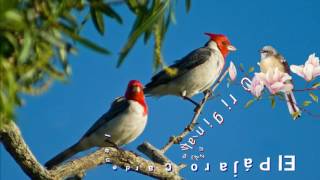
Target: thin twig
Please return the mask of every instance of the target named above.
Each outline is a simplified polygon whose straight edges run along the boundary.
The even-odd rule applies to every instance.
[[[211,90],[211,92],[207,90],[204,96],[204,97],[199,104],[199,106],[194,113],[194,114],[190,122],[182,132],[177,136],[172,136],[169,140],[167,144],[161,149],[162,153],[165,153],[173,144],[177,144],[193,130],[204,106],[207,101],[208,101],[210,97],[225,77],[227,75],[228,71],[228,69],[227,68],[224,72],[217,81],[216,81]]]
[[[320,90],[320,87],[315,87],[313,88],[298,89],[294,89],[293,91],[296,92],[302,92],[307,91]]]

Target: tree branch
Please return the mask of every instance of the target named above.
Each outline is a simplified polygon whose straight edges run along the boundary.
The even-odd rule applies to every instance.
[[[55,168],[50,171],[54,176],[59,177],[69,177],[76,174],[80,172],[86,171],[95,167],[106,163],[106,159],[110,160],[110,163],[119,167],[125,169],[129,166],[131,171],[135,171],[141,174],[160,179],[183,179],[179,175],[179,171],[174,170],[169,173],[164,165],[147,160],[129,151],[125,151],[120,149],[118,149],[111,147],[107,147],[107,152],[105,148],[102,148],[93,153],[81,158],[71,161],[70,161]],[[149,170],[149,166],[153,166],[155,170],[151,171]],[[138,170],[135,169],[138,167]]]
[[[29,177],[33,179],[50,180],[64,179],[81,174],[80,180],[86,171],[95,167],[106,163],[106,159],[110,163],[124,169],[130,168],[130,170],[152,177],[159,179],[179,180],[184,179],[179,175],[179,171],[187,165],[182,164],[178,165],[174,163],[163,154],[174,144],[178,143],[191,132],[194,128],[201,112],[205,104],[227,74],[229,70],[225,70],[224,72],[213,86],[211,91],[206,91],[204,97],[201,101],[199,106],[196,110],[190,122],[182,132],[176,137],[171,137],[168,143],[160,150],[151,145],[150,143],[146,142],[139,146],[138,145],[138,150],[142,152],[152,160],[147,160],[129,151],[126,151],[110,147],[100,149],[95,152],[81,158],[67,162],[49,171],[42,166],[36,159],[23,139],[19,129],[13,121],[5,125],[0,131],[0,139],[6,149]],[[168,163],[172,166],[171,171],[168,171]],[[150,169],[151,165],[153,168],[152,172]]]
[[[15,160],[26,174],[33,179],[42,179],[44,180],[49,179],[53,179],[53,178],[49,172],[39,163],[32,153],[22,137],[19,129],[14,122],[15,121],[12,121],[7,124],[4,124],[3,128],[0,131],[1,142],[2,142],[5,148]]]
[[[171,136],[168,142],[161,150],[162,153],[165,153],[173,144],[177,144],[181,142],[182,139],[186,136],[193,130],[200,115],[202,111],[204,106],[209,99],[210,97],[225,77],[227,75],[228,71],[228,69],[227,68],[224,72],[215,83],[212,88],[211,91],[206,91],[204,97],[199,104],[199,105],[198,109],[197,107],[192,118],[190,122],[181,133],[177,136]]]
[[[3,126],[0,132],[1,141],[6,149],[29,177],[33,179],[50,180],[64,179],[79,174],[83,175],[86,171],[95,167],[106,163],[106,159],[110,160],[110,163],[124,169],[128,167],[133,171],[159,179],[179,180],[183,178],[179,174],[180,168],[176,168],[177,166],[172,162],[172,171],[168,173],[166,165],[147,160],[129,151],[108,147],[108,152],[104,147],[86,156],[66,163],[56,167],[50,171],[44,168],[36,159],[23,139],[19,129],[13,121]],[[154,166],[153,171],[150,171],[150,166]]]
[[[320,90],[320,87],[310,87],[312,88],[298,89],[293,89],[294,92],[302,92],[309,91]]]

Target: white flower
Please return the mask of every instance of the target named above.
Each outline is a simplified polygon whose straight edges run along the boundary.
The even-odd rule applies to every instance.
[[[264,88],[264,84],[262,80],[261,80],[259,76],[254,76],[251,83],[250,87],[249,87],[251,94],[255,96],[256,97],[260,97],[262,92]]]
[[[234,81],[235,80],[237,75],[237,71],[235,66],[233,62],[231,60],[228,70],[228,72],[231,80]]]
[[[299,76],[300,76],[306,80],[308,82],[312,80],[318,76],[320,76],[320,67],[319,58],[315,56],[315,53],[314,53],[310,55],[309,55],[308,59],[305,63],[304,65],[291,65],[290,68],[291,71]]]
[[[292,90],[293,89],[293,85],[290,83],[289,83],[292,78],[291,76],[286,73],[280,72],[277,67],[276,69],[272,69],[267,71],[267,73],[255,73],[255,77],[256,75],[264,84],[268,89],[271,94],[275,94],[279,92],[288,92]]]

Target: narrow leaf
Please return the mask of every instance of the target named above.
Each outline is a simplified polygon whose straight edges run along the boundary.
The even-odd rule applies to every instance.
[[[186,0],[185,2],[186,8],[186,12],[189,12],[191,7],[191,0]]]
[[[318,82],[314,84],[313,83],[312,88],[316,88],[320,87],[320,82]]]
[[[58,26],[62,31],[63,32],[67,35],[69,36],[76,41],[89,48],[91,48],[91,49],[101,53],[109,55],[110,53],[111,55],[110,51],[109,51],[106,49],[87,39],[67,30],[66,28],[62,26]]]
[[[165,12],[164,11],[168,5],[169,4],[169,0],[167,0],[165,3],[161,4],[158,8],[154,10],[154,13],[146,18],[143,24],[135,29],[134,31],[125,45],[122,49],[119,57],[117,67],[120,67],[122,63],[123,63],[125,58],[128,54],[131,49],[141,34],[147,30],[159,17],[161,15]]]
[[[102,35],[104,35],[105,29],[103,16],[102,16],[101,12],[93,8],[90,8],[91,17],[93,21],[94,25],[98,32]]]
[[[128,0],[126,1],[128,6],[130,10],[136,14],[138,13],[138,4],[137,0]]]
[[[248,72],[251,73],[254,71],[254,67],[250,67]]]
[[[271,106],[274,110],[276,103],[274,96],[271,96]]]
[[[310,105],[312,102],[310,101],[304,101],[303,103],[303,107],[304,105],[305,107]]]
[[[152,28],[148,29],[144,34],[144,42],[146,45],[151,36],[152,32]]]
[[[245,105],[245,108],[248,108],[254,103],[255,99],[253,99],[249,100]]]
[[[241,63],[240,62],[239,68],[241,72],[244,72],[244,68],[245,69],[243,64]]]
[[[24,63],[28,57],[31,51],[32,40],[31,36],[29,32],[25,32],[24,35],[23,43],[23,47],[20,54],[18,60],[19,58],[19,62]]]
[[[98,7],[101,12],[114,19],[120,24],[124,23],[123,22],[121,16],[108,5],[106,4],[100,4]]]
[[[312,99],[314,102],[318,102],[318,96],[313,93],[309,93],[309,95]]]

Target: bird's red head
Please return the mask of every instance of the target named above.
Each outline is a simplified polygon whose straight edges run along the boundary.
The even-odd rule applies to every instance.
[[[236,48],[232,45],[231,44],[227,37],[225,35],[221,34],[216,34],[208,33],[204,33],[210,37],[210,40],[214,41],[217,45],[224,58],[228,55],[229,51],[236,51]]]
[[[143,90],[143,86],[141,82],[137,80],[131,80],[128,84],[127,89],[125,95],[126,99],[131,100],[137,101],[139,103],[144,107],[144,112],[146,115],[148,110],[147,105],[145,101],[145,98]]]

